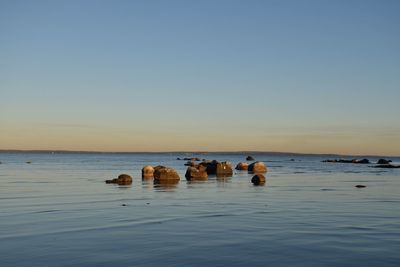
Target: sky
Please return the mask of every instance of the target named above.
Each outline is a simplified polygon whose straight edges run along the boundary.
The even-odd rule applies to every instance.
[[[280,0],[178,1],[110,1],[34,1],[0,0],[0,149],[120,151],[279,151],[283,152],[388,155],[400,155],[400,1],[393,0],[299,1]]]

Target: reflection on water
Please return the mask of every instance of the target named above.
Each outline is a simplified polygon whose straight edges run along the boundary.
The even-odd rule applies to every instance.
[[[118,188],[122,190],[129,189],[132,187],[132,183],[125,184],[121,183],[115,186],[119,187]]]
[[[175,190],[179,183],[179,180],[168,180],[162,181],[158,180],[154,180],[154,190],[157,191],[167,191],[172,192]]]
[[[201,184],[208,183],[208,179],[207,178],[205,179],[198,179],[188,180],[186,181],[187,185],[192,185]]]

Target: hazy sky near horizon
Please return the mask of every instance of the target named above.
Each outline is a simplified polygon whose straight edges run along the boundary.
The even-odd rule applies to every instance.
[[[0,1],[0,149],[51,149],[117,151],[167,151],[176,150],[224,151],[251,150],[327,153],[400,155],[400,1],[357,0],[341,1],[267,1],[57,1]]]

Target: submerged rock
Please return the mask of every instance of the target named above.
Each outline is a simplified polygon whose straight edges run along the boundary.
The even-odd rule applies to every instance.
[[[257,174],[253,176],[251,180],[251,182],[255,185],[261,185],[265,184],[266,180],[265,176],[262,174]]]
[[[372,166],[375,168],[400,168],[400,165],[384,164],[380,165]]]
[[[147,165],[142,168],[142,178],[145,179],[150,178],[154,178],[154,168],[152,166],[148,165]]]
[[[166,182],[179,181],[180,179],[179,175],[178,174],[175,169],[167,167],[161,166],[156,166],[154,172],[154,177],[155,181],[160,182]]]
[[[192,167],[188,167],[186,172],[185,176],[187,180],[206,180],[208,179],[208,175],[204,166],[199,166],[199,168]]]
[[[253,173],[265,173],[267,172],[267,168],[265,164],[262,162],[258,161],[253,163],[248,166],[248,172]]]
[[[379,159],[376,164],[389,164],[393,161],[392,160],[380,159]]]
[[[122,174],[117,177],[119,178],[116,178],[109,180],[104,181],[108,184],[128,185],[132,184],[132,177],[126,174]]]
[[[366,188],[368,186],[362,185],[357,185],[354,187],[359,188]]]
[[[248,165],[248,163],[240,162],[236,165],[235,169],[238,170],[248,170],[249,163]]]
[[[255,160],[254,157],[251,156],[247,156],[246,159],[248,161],[254,161]]]
[[[201,159],[197,157],[193,157],[191,158],[184,158],[184,160],[191,161],[201,161]]]
[[[352,161],[352,163],[361,164],[368,164],[371,162],[367,159],[360,159],[362,160],[358,159],[356,159]]]

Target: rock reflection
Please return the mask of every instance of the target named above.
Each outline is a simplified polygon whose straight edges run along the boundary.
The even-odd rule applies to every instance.
[[[175,180],[168,180],[162,181],[158,180],[154,180],[153,186],[155,191],[175,191],[176,188],[179,183],[179,181]]]
[[[224,177],[218,176],[220,177],[216,177],[216,179],[218,187],[224,187],[231,183],[232,179],[231,181],[231,177]]]
[[[142,181],[142,187],[146,189],[150,189],[153,188],[154,180],[153,178],[143,178]]]
[[[130,184],[123,184],[119,183],[118,186],[119,189],[128,189],[132,187],[132,186],[131,182]]]

